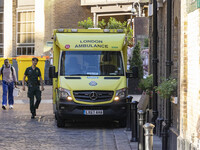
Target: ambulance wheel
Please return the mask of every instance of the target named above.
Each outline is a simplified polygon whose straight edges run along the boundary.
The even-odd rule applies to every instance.
[[[123,119],[119,120],[119,127],[123,128],[126,127],[126,119]]]
[[[57,127],[61,128],[64,127],[65,127],[65,120],[63,120],[56,112],[57,116],[56,114],[57,122]]]
[[[55,116],[55,120],[57,120],[57,116],[55,112],[54,116],[55,114],[54,118]]]

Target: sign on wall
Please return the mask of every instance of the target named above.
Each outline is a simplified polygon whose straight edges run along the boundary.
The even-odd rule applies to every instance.
[[[190,13],[196,10],[196,9],[200,8],[200,0],[187,0],[187,12]]]
[[[53,41],[47,41],[46,44],[47,47],[53,47]]]

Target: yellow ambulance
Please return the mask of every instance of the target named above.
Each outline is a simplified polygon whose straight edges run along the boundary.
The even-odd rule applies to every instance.
[[[70,29],[55,29],[53,36],[54,43],[53,46],[53,66],[50,67],[49,74],[52,79],[53,77],[53,103],[55,116],[57,120],[57,127],[64,127],[65,121],[70,120],[89,119],[118,120],[121,126],[126,126],[126,107],[127,85],[127,75],[126,71],[127,61],[127,43],[126,32],[122,29]]]

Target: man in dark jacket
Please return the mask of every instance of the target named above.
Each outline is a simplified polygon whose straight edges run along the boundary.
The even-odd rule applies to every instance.
[[[41,73],[39,68],[37,67],[36,66],[38,62],[38,58],[32,58],[32,66],[25,69],[27,70],[25,71],[22,83],[23,85],[23,89],[25,92],[25,81],[26,75],[28,78],[28,94],[27,94],[30,100],[30,110],[32,114],[31,118],[34,119],[36,115],[36,108],[37,110],[41,101],[41,91],[42,91],[44,90],[42,76],[41,78]],[[34,102],[34,95],[36,98],[36,102]],[[41,89],[40,91],[40,85],[41,83]],[[40,82],[39,83],[38,77],[40,80]]]

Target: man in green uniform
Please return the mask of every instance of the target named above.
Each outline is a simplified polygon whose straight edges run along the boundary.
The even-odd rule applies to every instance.
[[[37,110],[41,101],[41,91],[42,91],[44,90],[42,76],[41,78],[41,73],[39,68],[37,67],[36,66],[38,62],[38,58],[32,58],[32,66],[27,68],[24,74],[23,80],[22,83],[24,92],[25,90],[25,81],[26,75],[28,78],[28,92],[27,94],[30,100],[30,110],[32,114],[31,118],[34,119],[36,115],[36,108]],[[36,97],[36,101],[34,104],[34,95]],[[40,80],[40,82],[39,83],[38,76]],[[40,85],[41,83],[41,89],[40,91]]]

